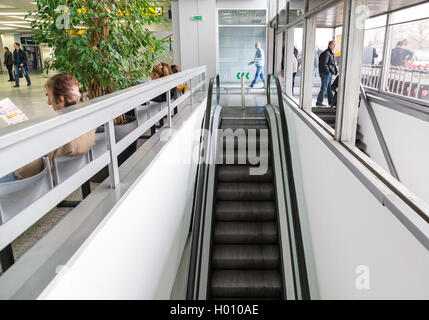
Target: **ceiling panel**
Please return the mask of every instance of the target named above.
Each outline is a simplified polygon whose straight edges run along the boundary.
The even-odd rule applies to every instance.
[[[29,21],[25,21],[25,14],[30,11],[36,10],[37,8],[34,1],[26,0],[1,0],[0,5],[0,33],[20,33],[32,31],[31,30]]]

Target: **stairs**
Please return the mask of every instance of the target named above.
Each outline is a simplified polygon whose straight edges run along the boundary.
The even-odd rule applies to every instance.
[[[316,107],[311,109],[314,114],[315,114],[326,123],[330,126],[335,129],[336,119],[336,108]],[[356,140],[355,144],[357,148],[368,156],[370,156],[369,155],[366,150],[367,150],[367,145],[363,142],[364,136],[360,130],[360,126],[358,123],[357,127]]]
[[[283,299],[283,280],[279,244],[279,235],[277,223],[277,211],[275,203],[275,196],[273,172],[271,165],[264,175],[249,175],[251,164],[227,164],[217,165],[217,183],[215,187],[215,201],[212,228],[212,242],[209,281],[208,297],[212,299]],[[222,119],[221,129],[235,129],[243,128],[247,135],[248,129],[257,129],[257,150],[259,150],[259,130],[268,128],[264,113],[258,118],[247,119],[238,117],[234,119]],[[270,157],[269,143],[265,150],[258,153]],[[237,155],[238,143],[233,143],[233,151]],[[223,145],[225,158],[227,145],[224,140]],[[238,161],[236,155],[233,160]]]

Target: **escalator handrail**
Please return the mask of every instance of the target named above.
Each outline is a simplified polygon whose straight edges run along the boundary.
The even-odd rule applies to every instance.
[[[204,235],[204,228],[201,228],[203,221],[203,204],[205,200],[205,196],[204,192],[206,181],[206,160],[208,155],[209,137],[212,135],[208,134],[210,129],[213,98],[213,87],[216,82],[216,106],[220,101],[220,79],[218,74],[215,77],[211,78],[209,83],[206,109],[202,126],[202,147],[199,152],[204,151],[204,158],[200,158],[200,162],[198,166],[196,185],[195,191],[193,213],[191,246],[190,261],[186,299],[191,300],[196,298],[195,285],[199,276],[197,268],[200,264],[201,259],[197,259],[201,250],[201,240]]]
[[[284,106],[281,86],[278,77],[271,73],[268,77],[266,92],[268,105],[271,105],[271,81],[275,79],[278,102],[278,106],[280,114],[286,162],[288,188],[291,202],[293,227],[294,228],[295,242],[296,247],[299,272],[299,278],[301,290],[301,296],[303,300],[308,300],[311,298],[310,294],[305,256],[301,228],[295,184],[293,173],[292,161],[290,143],[287,122],[286,114]]]

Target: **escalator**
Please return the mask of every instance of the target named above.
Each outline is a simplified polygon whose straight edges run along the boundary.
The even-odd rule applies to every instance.
[[[278,225],[274,189],[275,187],[271,163],[263,175],[250,175],[250,164],[238,164],[238,158],[233,157],[235,164],[223,164],[217,165],[216,184],[212,238],[209,298],[224,299],[256,298],[275,299],[283,299],[283,290]],[[269,130],[263,109],[255,116],[237,115],[233,117],[222,117],[221,129],[230,133],[242,128],[245,134],[254,128],[256,135],[256,145],[260,146],[259,155],[267,157],[270,164],[269,154],[261,155],[263,149],[270,152],[269,144],[262,148],[260,130]],[[224,134],[222,143],[224,160],[222,163],[227,163],[226,155],[232,151],[234,156],[239,154],[238,139],[233,142],[233,149],[228,149],[227,142],[228,134]],[[251,135],[245,135],[247,142]]]
[[[191,254],[188,284],[187,299],[309,299],[309,294],[307,277],[291,163],[288,136],[279,80],[274,76],[269,77],[266,104],[243,108],[235,106],[220,105],[220,85],[218,77],[210,81],[207,109],[202,129],[210,133],[203,138],[201,146],[202,159],[198,171],[193,214]]]

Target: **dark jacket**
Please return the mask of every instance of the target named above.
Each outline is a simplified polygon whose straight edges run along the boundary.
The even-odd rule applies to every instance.
[[[337,98],[338,94],[336,90],[338,88],[339,76],[337,76],[333,83],[332,82],[331,88],[334,93],[334,96],[332,100],[331,105],[333,107],[337,105]]]
[[[11,52],[10,51],[6,51],[8,52],[5,52],[4,57],[4,64],[7,66],[15,64],[13,62],[13,56]]]
[[[392,49],[391,54],[391,62],[390,60],[391,65],[400,67],[401,66],[405,66],[405,61],[409,60],[413,57],[414,53],[412,51],[405,48],[397,47],[396,47]]]
[[[378,56],[376,49],[370,46],[368,46],[364,48],[363,57],[363,62],[364,64],[373,65],[375,61],[375,57],[376,59]]]
[[[27,56],[24,50],[20,49],[17,51],[15,48],[14,55],[14,65],[18,65],[18,53],[19,55],[19,64],[24,64],[25,67],[27,64]]]
[[[334,55],[330,49],[329,48],[323,52],[319,57],[319,73],[324,73],[326,74],[331,73],[335,75],[338,73],[337,67],[336,67]]]

